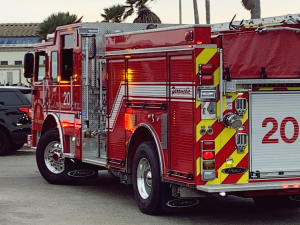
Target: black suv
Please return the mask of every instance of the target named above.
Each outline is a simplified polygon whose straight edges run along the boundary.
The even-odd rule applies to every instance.
[[[31,93],[31,89],[29,88],[14,86],[0,86],[0,155],[5,155],[9,153],[9,151],[15,151],[21,148],[27,141],[27,135],[31,133],[31,119],[29,115],[29,111],[31,107],[30,98]]]

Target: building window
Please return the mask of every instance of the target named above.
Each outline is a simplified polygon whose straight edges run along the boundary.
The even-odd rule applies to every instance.
[[[8,61],[1,61],[0,64],[3,65],[8,65]]]
[[[22,65],[22,61],[15,61],[15,65]]]

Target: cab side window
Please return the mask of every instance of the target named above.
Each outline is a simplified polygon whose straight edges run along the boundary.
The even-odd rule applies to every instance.
[[[46,73],[45,62],[45,52],[37,52],[36,55],[36,68],[35,79],[33,80],[38,81],[43,81],[43,77],[44,78]]]
[[[73,74],[73,34],[69,34],[71,35],[65,35],[61,38],[63,38],[62,43],[63,41],[62,56],[62,75],[61,80],[66,81],[70,81]]]
[[[58,69],[58,52],[54,51],[56,52],[52,52],[51,55],[51,73],[52,81],[56,82],[57,81]]]

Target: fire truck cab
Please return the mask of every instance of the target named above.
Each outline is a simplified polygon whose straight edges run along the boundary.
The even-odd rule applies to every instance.
[[[44,42],[35,45],[34,52],[25,54],[25,77],[30,79],[32,91],[32,134],[28,140],[36,151],[37,164],[42,175],[49,183],[60,184],[77,182],[81,179],[97,177],[98,170],[107,169],[125,184],[133,184],[136,201],[142,213],[151,214],[197,204],[198,198],[213,194],[252,197],[257,204],[269,205],[297,203],[300,192],[300,163],[299,138],[300,106],[297,102],[300,96],[300,31],[299,14],[248,22],[244,21],[235,26],[233,22],[220,25],[161,25],[149,26],[142,24],[81,23],[58,27],[53,37]]]

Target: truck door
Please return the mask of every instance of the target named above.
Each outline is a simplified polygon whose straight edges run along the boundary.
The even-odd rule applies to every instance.
[[[194,105],[193,98],[194,94],[193,89],[193,58],[191,53],[181,53],[183,54],[171,55],[169,58],[169,63],[170,67],[169,71],[170,81],[170,89],[169,93],[170,99],[170,114],[169,118],[170,130],[170,151],[171,157],[170,170],[178,172],[183,172],[183,174],[193,173],[193,137],[194,133],[193,124],[193,109]]]
[[[72,107],[72,102],[73,96],[71,85],[72,85],[73,65],[73,34],[67,34],[69,35],[64,35],[60,38],[62,38],[62,48],[60,58],[61,65],[60,66],[59,88],[60,98],[60,110],[63,111],[70,111]],[[71,123],[74,121],[67,121]],[[68,118],[64,118],[65,121]]]

